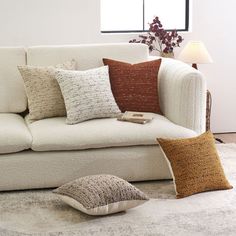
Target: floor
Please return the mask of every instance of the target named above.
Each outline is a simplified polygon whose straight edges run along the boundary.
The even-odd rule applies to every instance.
[[[217,138],[218,138],[222,140],[223,142],[228,143],[236,143],[236,133],[224,133],[220,134],[214,134],[216,139]]]

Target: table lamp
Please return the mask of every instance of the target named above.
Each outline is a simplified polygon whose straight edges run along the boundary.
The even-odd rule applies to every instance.
[[[196,70],[197,68],[197,64],[201,64],[212,63],[213,61],[206,48],[202,41],[191,41],[187,43],[187,44],[180,54],[178,58],[178,59],[187,63],[192,63],[192,68],[193,66]]]

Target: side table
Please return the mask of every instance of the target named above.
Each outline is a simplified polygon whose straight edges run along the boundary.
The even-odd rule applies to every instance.
[[[210,130],[210,119],[211,115],[212,99],[211,94],[209,90],[207,90],[206,99],[206,131]]]
[[[206,131],[210,130],[210,124],[211,112],[212,102],[212,98],[211,94],[209,90],[207,90],[206,105]],[[215,140],[221,143],[224,143],[221,139],[217,138],[215,138]]]

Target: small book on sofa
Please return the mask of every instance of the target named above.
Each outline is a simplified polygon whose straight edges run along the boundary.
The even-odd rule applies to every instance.
[[[120,121],[124,121],[136,123],[143,124],[150,122],[153,118],[153,115],[149,113],[141,112],[126,111],[125,113],[121,115],[118,119]]]

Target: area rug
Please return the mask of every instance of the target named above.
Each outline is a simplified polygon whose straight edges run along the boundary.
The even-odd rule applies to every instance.
[[[97,217],[88,216],[68,206],[62,202],[48,190],[19,191],[0,193],[0,236],[26,236],[30,235],[35,236],[96,236],[139,236],[178,235],[182,236],[187,235],[224,235],[231,236],[236,235],[236,144],[221,144],[217,146],[227,176],[229,180],[234,187],[232,190],[207,192],[182,199],[175,199],[175,193],[172,181],[156,181],[135,183],[135,185],[150,196],[151,200],[145,204],[136,208],[124,212],[109,216]]]

